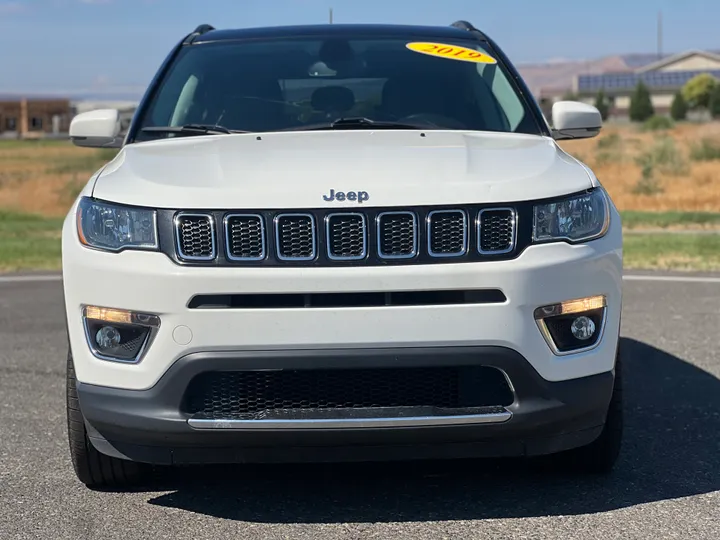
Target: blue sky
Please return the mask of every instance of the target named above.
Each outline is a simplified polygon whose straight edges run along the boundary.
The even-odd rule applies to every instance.
[[[74,93],[79,92],[141,92],[171,47],[198,24],[206,22],[218,27],[239,27],[327,22],[329,7],[333,6],[335,22],[378,22],[446,25],[457,19],[467,19],[493,37],[506,51],[515,63],[531,62],[562,58],[584,59],[619,53],[655,51],[657,11],[662,10],[664,25],[664,50],[672,53],[694,48],[720,49],[720,36],[717,27],[720,16],[720,3],[715,0],[542,0],[453,0],[445,2],[432,0],[0,0],[0,92]]]

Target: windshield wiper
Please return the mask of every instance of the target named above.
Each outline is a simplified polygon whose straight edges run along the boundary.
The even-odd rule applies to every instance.
[[[433,125],[424,125],[409,123],[373,120],[365,117],[350,117],[346,118],[340,118],[330,122],[313,124],[283,129],[282,131],[296,131],[329,130],[354,129],[404,129],[409,130],[428,129],[432,129]]]
[[[235,130],[231,130],[223,126],[217,125],[190,124],[179,126],[148,126],[141,129],[142,132],[161,133],[177,133],[191,135],[203,135],[245,133],[250,133],[247,131]]]

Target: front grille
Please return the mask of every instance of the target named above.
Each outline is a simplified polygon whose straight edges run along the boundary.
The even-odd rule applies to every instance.
[[[363,208],[333,211],[327,210],[287,211],[257,210],[250,211],[176,212],[169,210],[159,210],[160,249],[179,263],[221,266],[257,265],[266,266],[320,266],[345,265],[372,266],[413,264],[480,262],[484,260],[503,260],[515,257],[530,243],[531,203],[518,203],[518,208],[478,207],[392,209]],[[518,229],[518,215],[523,217],[524,229]],[[172,232],[167,229],[169,223],[175,224]]]
[[[215,236],[213,220],[212,216],[200,214],[180,214],[176,219],[177,248],[181,258],[191,260],[212,260],[215,256],[216,251],[215,246]]]
[[[259,371],[208,372],[196,376],[189,385],[184,399],[184,408],[187,413],[213,419],[260,419],[267,411],[290,410],[381,408],[388,407],[434,407],[444,409],[475,407],[508,406],[513,402],[514,396],[504,375],[495,368],[480,366],[458,367],[347,369]]]
[[[315,256],[315,227],[313,215],[307,214],[282,214],[276,218],[276,234],[278,257],[283,260],[312,260]]]
[[[327,237],[328,255],[331,259],[355,260],[364,258],[366,254],[367,232],[365,216],[362,214],[352,213],[347,214],[332,214],[327,217],[326,233]]]
[[[416,216],[410,212],[387,212],[379,215],[378,220],[378,255],[382,258],[409,258],[414,257],[417,253],[417,229]]]
[[[451,210],[449,211],[439,211],[431,212],[428,217],[428,250],[431,255],[437,257],[459,256],[465,254],[467,247],[467,222],[465,212],[461,210]]]
[[[515,241],[515,212],[511,209],[490,209],[480,211],[478,241],[479,239],[479,251],[484,254],[497,253],[506,253],[513,249]]]
[[[259,215],[248,214],[248,215],[237,214],[226,217],[226,229],[225,233],[227,242],[228,256],[231,260],[260,260],[265,257],[266,249],[263,218]]]

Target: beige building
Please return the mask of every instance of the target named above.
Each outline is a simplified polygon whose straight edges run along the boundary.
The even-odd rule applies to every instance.
[[[67,133],[72,116],[69,99],[30,99],[20,98],[0,100],[0,137],[7,138],[34,138]]]
[[[675,95],[689,80],[701,73],[708,73],[720,80],[720,53],[696,50],[668,56],[650,62],[646,55],[644,61],[636,59],[634,63],[621,64],[620,68],[601,73],[573,75],[570,87],[541,88],[539,97],[544,109],[548,110],[554,102],[562,99],[566,94],[572,94],[582,101],[593,104],[599,90],[603,90],[610,101],[610,116],[618,118],[627,118],[631,96],[641,80],[650,91],[653,105],[657,114],[668,114]]]

